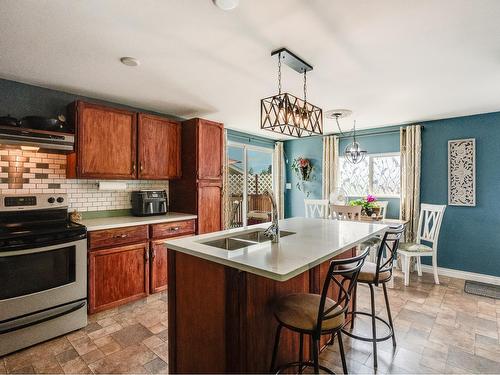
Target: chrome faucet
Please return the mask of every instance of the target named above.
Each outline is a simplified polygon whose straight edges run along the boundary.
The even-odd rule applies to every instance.
[[[269,238],[270,238],[272,243],[278,243],[280,235],[278,219],[278,210],[275,199],[273,191],[271,189],[267,189],[263,192],[264,196],[268,196],[271,202],[272,206],[272,224],[265,230],[264,235]]]

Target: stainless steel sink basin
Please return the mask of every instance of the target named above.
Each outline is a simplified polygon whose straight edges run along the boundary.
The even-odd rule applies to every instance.
[[[226,250],[231,251],[231,250],[235,250],[255,244],[255,242],[243,241],[237,240],[239,239],[229,238],[219,238],[221,239],[212,240],[205,242],[199,242],[205,245],[215,247]]]
[[[263,229],[259,229],[254,231],[233,235],[231,238],[242,240],[255,242],[259,243],[267,241],[271,240],[270,239],[270,238],[264,235],[265,230]],[[280,237],[285,237],[289,235],[295,234],[295,232],[284,231],[280,231]]]

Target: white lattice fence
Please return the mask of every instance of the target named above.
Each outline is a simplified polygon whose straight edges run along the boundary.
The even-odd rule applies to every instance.
[[[248,194],[260,194],[265,190],[272,187],[272,174],[259,174],[257,175],[248,175],[247,186]],[[239,174],[229,174],[229,193],[232,195],[241,195],[243,191],[243,175]]]

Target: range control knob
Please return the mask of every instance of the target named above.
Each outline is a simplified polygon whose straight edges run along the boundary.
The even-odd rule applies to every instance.
[[[52,203],[51,204],[55,202],[55,198],[53,197],[49,197],[48,199],[48,203]]]
[[[62,197],[58,197],[57,200],[58,203],[63,203],[64,202],[64,198]]]

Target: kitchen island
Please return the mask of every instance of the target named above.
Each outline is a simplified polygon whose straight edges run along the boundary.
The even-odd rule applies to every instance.
[[[269,368],[275,331],[277,324],[273,315],[273,304],[279,297],[292,293],[319,293],[331,260],[338,257],[343,258],[354,256],[356,245],[375,235],[383,233],[388,227],[383,224],[316,219],[292,218],[280,221],[281,238],[279,243],[272,243],[261,233],[269,224],[264,224],[167,241],[168,257],[169,369],[170,373],[229,373],[267,372]],[[278,364],[296,360],[298,355],[298,336],[286,331],[281,340]],[[336,298],[337,292],[332,288],[331,297]]]

